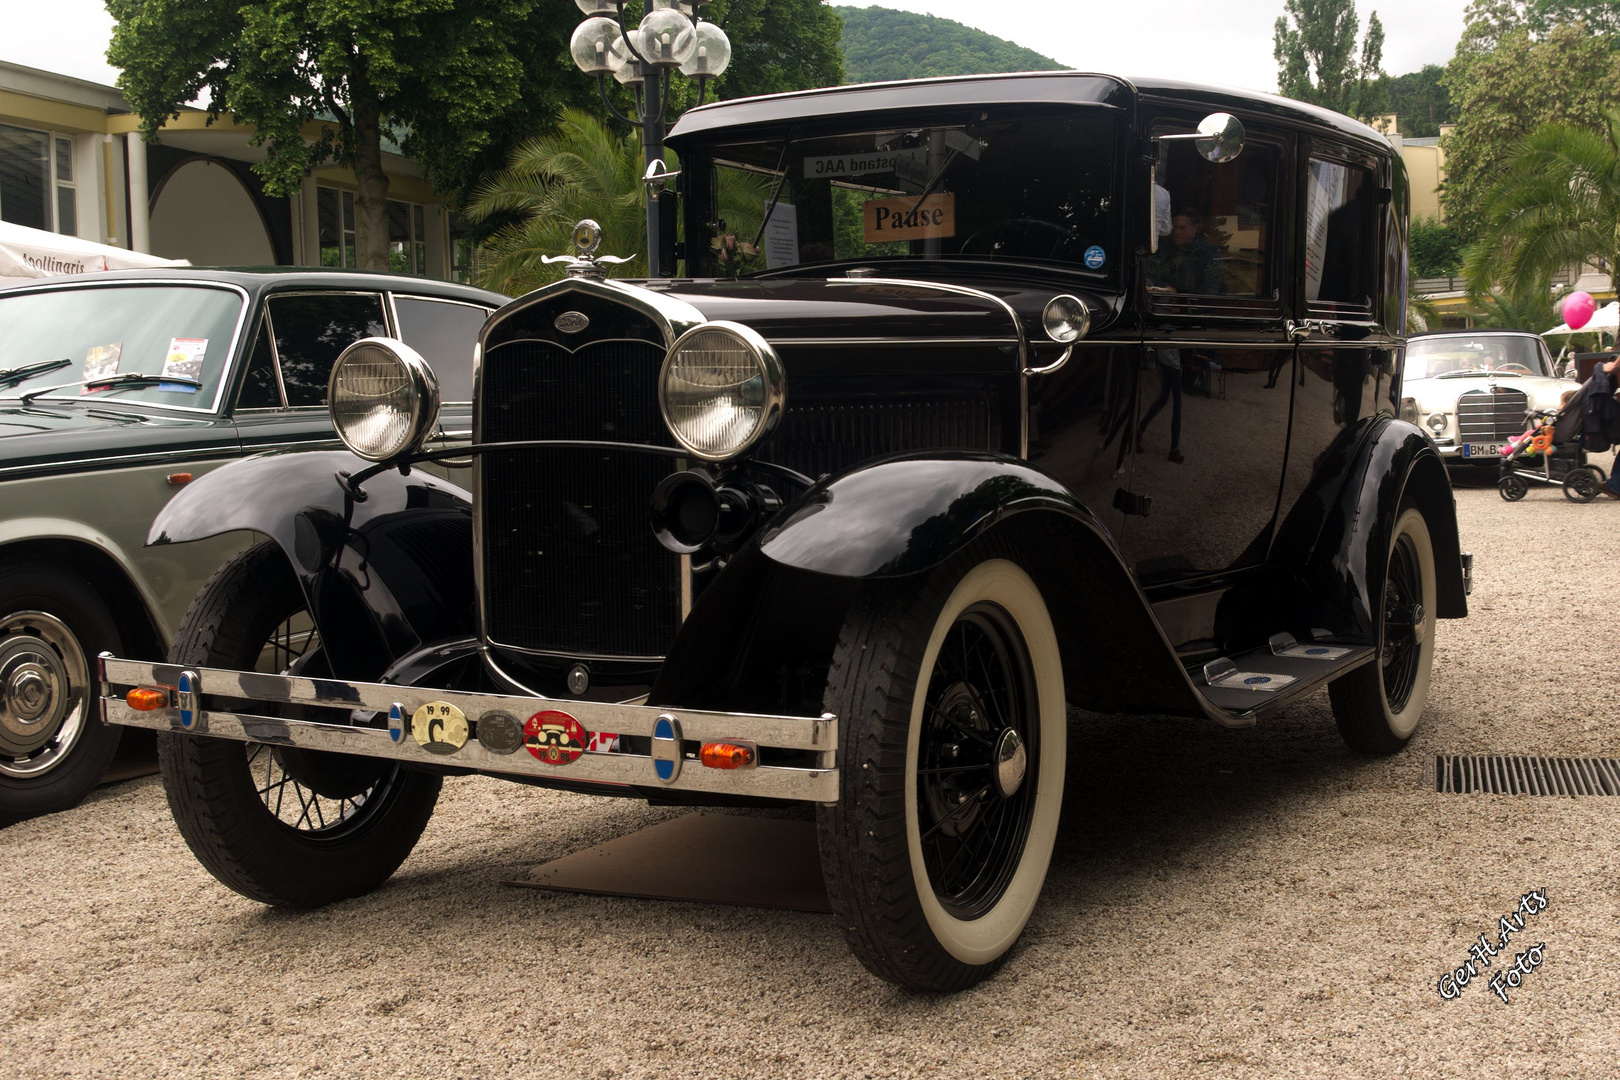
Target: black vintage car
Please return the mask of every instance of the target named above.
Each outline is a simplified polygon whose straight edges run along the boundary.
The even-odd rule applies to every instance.
[[[432,811],[442,776],[472,771],[598,794],[700,804],[776,798],[815,803],[827,888],[854,952],[877,975],[914,988],[960,989],[993,972],[1021,932],[1046,878],[1069,755],[1066,705],[1250,725],[1325,684],[1344,739],[1366,754],[1397,752],[1412,735],[1430,688],[1435,619],[1465,616],[1468,576],[1444,465],[1426,433],[1399,418],[1408,191],[1401,163],[1382,136],[1341,116],[1277,98],[1068,72],[863,86],[722,103],[690,111],[677,125],[686,278],[605,281],[593,224],[581,223],[569,278],[505,306],[482,329],[475,391],[472,493],[417,472],[435,406],[408,351],[384,340],[354,345],[332,372],[337,427],[353,452],[250,459],[183,490],[152,526],[151,543],[172,544],[245,528],[267,538],[220,572],[198,598],[166,665],[104,659],[106,718],[159,730],[168,797],[190,846],[220,881],[266,903],[310,907],[376,887],[404,860]]]
[[[356,339],[387,332],[430,358],[439,376],[450,437],[435,431],[440,447],[466,443],[470,434],[471,354],[478,328],[504,297],[467,286],[385,275],[284,269],[232,270],[186,268],[114,272],[47,280],[0,289],[0,822],[68,808],[96,785],[120,745],[120,728],[104,726],[96,717],[91,671],[97,651],[161,659],[192,598],[215,569],[253,540],[237,533],[185,548],[142,548],[150,521],[177,491],[224,463],[276,448],[339,447],[326,401],[328,374],[339,352]]]

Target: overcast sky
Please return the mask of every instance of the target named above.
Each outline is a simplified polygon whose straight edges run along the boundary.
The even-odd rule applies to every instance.
[[[1275,90],[1276,65],[1272,55],[1272,26],[1282,9],[1282,0],[1154,0],[1136,3],[1106,0],[883,0],[882,6],[927,13],[959,21],[1027,46],[1072,67],[1118,74],[1168,76],[1266,91]],[[117,79],[104,56],[113,23],[99,0],[0,0],[0,59],[106,83]],[[1375,9],[1386,27],[1384,66],[1393,75],[1448,60],[1461,33],[1465,0],[1408,0],[1376,6],[1362,0],[1357,9],[1363,20]]]

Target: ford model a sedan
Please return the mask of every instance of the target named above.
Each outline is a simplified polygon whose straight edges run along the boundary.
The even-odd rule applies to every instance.
[[[726,103],[690,111],[675,128],[687,277],[633,284],[603,279],[594,225],[581,223],[569,277],[504,307],[481,330],[470,494],[419,471],[437,401],[411,350],[387,339],[355,344],[332,371],[332,415],[351,452],[265,456],[222,469],[178,495],[151,528],[158,545],[244,528],[266,537],[215,576],[195,602],[167,665],[103,659],[107,719],[158,729],[167,794],[184,835],[205,866],[233,889],[273,905],[312,906],[375,888],[403,861],[426,823],[444,776],[473,771],[578,791],[693,805],[791,799],[815,804],[826,887],[854,952],[875,974],[913,988],[960,989],[996,969],[1032,915],[1053,849],[1067,763],[1086,754],[1069,740],[1065,708],[1178,715],[1249,727],[1325,684],[1343,738],[1366,754],[1397,752],[1412,735],[1429,692],[1436,619],[1465,615],[1467,580],[1445,468],[1427,434],[1399,417],[1407,192],[1401,164],[1384,138],[1344,117],[1274,98],[1083,74],[1042,74],[855,87]]]

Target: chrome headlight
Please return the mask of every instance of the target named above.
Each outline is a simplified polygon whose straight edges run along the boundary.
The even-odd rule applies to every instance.
[[[785,380],[779,356],[758,333],[741,324],[719,321],[697,326],[679,337],[663,363],[659,384],[660,406],[665,422],[680,445],[698,459],[717,462],[739,456],[775,428],[784,408]]]
[[[1086,303],[1071,295],[1062,294],[1049,301],[1043,311],[1043,327],[1047,335],[1052,341],[1063,344],[1072,344],[1085,336],[1090,330],[1090,314]]]
[[[387,338],[365,338],[352,343],[339,356],[330,374],[328,394],[329,410],[339,438],[354,454],[372,461],[386,461],[420,447],[437,423],[441,394],[436,376],[423,358],[413,349],[398,340]]]
[[[1447,413],[1439,412],[1431,413],[1427,418],[1427,424],[1430,430],[1436,435],[1443,433],[1447,427],[1448,419]]]

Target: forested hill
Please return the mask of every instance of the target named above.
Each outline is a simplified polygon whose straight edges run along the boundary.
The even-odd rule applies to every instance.
[[[854,83],[969,74],[982,74],[1034,70],[1060,70],[1065,66],[1036,52],[952,20],[880,7],[837,7],[845,25],[841,43],[845,60],[845,82]]]

